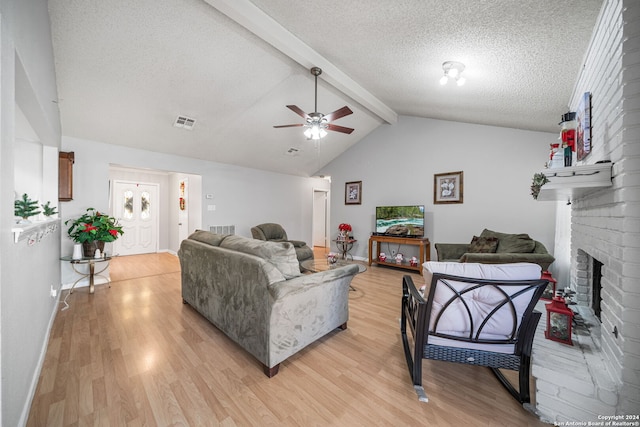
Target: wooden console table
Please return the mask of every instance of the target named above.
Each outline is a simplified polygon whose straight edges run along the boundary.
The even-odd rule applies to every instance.
[[[369,239],[369,267],[374,263],[376,264],[400,268],[417,271],[422,275],[422,264],[426,261],[430,261],[430,242],[428,238],[414,238],[372,235]],[[407,260],[405,260],[401,263],[397,264],[392,257],[387,258],[387,261],[380,261],[379,258],[382,243],[388,243],[393,244],[419,246],[419,257],[417,266],[411,266]],[[376,242],[376,251],[374,256],[373,243]]]

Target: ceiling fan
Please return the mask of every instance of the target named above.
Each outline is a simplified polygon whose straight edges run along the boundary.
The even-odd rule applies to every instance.
[[[327,135],[327,130],[350,134],[354,131],[354,129],[333,124],[331,122],[353,113],[349,107],[345,106],[327,115],[317,112],[317,80],[322,71],[319,67],[312,67],[310,70],[315,77],[315,111],[312,113],[305,113],[302,109],[295,105],[287,105],[288,108],[305,119],[306,123],[273,126],[275,128],[298,127],[306,127],[304,133],[307,138],[316,140],[322,138]]]

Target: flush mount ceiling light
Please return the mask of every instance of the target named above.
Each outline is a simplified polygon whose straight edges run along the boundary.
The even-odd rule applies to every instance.
[[[460,75],[465,70],[465,65],[459,62],[453,61],[446,61],[441,65],[444,71],[444,75],[440,80],[440,85],[446,85],[450,79],[454,79],[459,87],[465,84],[466,79]]]

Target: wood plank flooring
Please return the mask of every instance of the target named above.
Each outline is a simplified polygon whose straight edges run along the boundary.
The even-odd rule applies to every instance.
[[[402,270],[372,266],[353,280],[356,292],[351,292],[348,330],[334,331],[282,363],[278,374],[270,379],[265,376],[259,363],[181,300],[178,259],[170,253],[115,258],[111,265],[112,287],[100,285],[92,296],[86,288],[77,289],[68,299],[70,308],[57,314],[50,337],[46,357],[28,419],[28,426],[399,426],[538,426],[544,425],[517,403],[502,387],[488,369],[435,361],[423,361],[424,385],[430,402],[419,402],[411,384],[401,344],[399,321]],[[420,275],[412,274],[417,282],[423,281]]]

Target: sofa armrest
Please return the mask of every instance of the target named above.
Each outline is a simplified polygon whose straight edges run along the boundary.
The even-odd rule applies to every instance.
[[[293,246],[297,248],[306,246],[307,245],[306,242],[297,240],[286,240],[290,243],[294,245]]]
[[[352,279],[358,272],[358,266],[354,264],[350,264],[337,268],[311,274],[306,274],[285,281],[272,284],[268,286],[270,292],[274,299],[281,299],[293,294],[297,294],[305,292],[313,288],[324,286],[335,283],[340,280],[347,281],[347,288]]]
[[[460,258],[460,262],[492,264],[516,263],[521,262],[534,263],[540,265],[543,270],[548,270],[550,264],[554,262],[555,258],[551,254],[529,253],[466,253]]]
[[[437,253],[437,257],[438,261],[442,262],[447,261],[456,261],[460,259],[463,255],[469,251],[470,244],[446,243],[437,243],[433,246],[435,246]]]
[[[312,274],[308,274],[268,286],[271,301],[270,318],[268,326],[269,342],[268,360],[265,364],[270,367],[274,366],[331,331],[339,327],[345,328],[349,317],[349,286],[358,269],[358,265],[348,265],[339,268]]]

